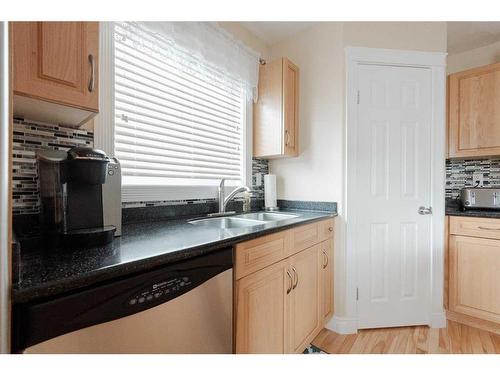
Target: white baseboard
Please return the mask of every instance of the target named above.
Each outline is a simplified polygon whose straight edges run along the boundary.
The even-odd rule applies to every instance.
[[[444,310],[442,312],[436,313],[432,313],[430,319],[430,327],[433,328],[444,328],[448,325],[447,324],[446,314]]]
[[[333,316],[331,320],[326,324],[326,328],[327,328],[337,333],[342,334],[350,334],[357,333],[357,319],[353,318],[348,318],[336,316]]]

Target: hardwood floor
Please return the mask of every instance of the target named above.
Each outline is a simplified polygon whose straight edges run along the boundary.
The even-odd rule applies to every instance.
[[[500,335],[499,335],[448,320],[448,328],[440,329],[435,329],[424,326],[359,330],[358,334],[341,335],[324,328],[311,343],[325,352],[333,354],[381,354],[385,353],[392,354],[444,354],[448,353],[459,354],[500,354]]]

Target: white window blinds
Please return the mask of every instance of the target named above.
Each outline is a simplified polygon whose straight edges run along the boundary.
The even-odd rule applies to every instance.
[[[191,185],[200,186],[217,184],[221,178],[238,181],[243,181],[243,140],[245,95],[241,83],[224,75],[215,68],[207,65],[159,34],[151,31],[141,23],[115,23],[114,55],[115,59],[115,154],[122,164],[123,185]]]

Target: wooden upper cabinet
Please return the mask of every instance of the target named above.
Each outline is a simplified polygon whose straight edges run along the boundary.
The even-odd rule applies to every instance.
[[[71,126],[78,126],[87,121],[99,111],[98,89],[99,43],[99,22],[13,22],[13,61],[14,115],[34,120],[60,123]]]
[[[298,97],[299,93],[298,89],[299,81],[299,74],[298,67],[289,60],[287,59],[283,59],[283,117],[284,139],[284,156],[298,156],[298,126],[299,122],[298,115]]]
[[[498,63],[448,75],[448,90],[449,157],[476,157],[500,155],[500,63]]]
[[[299,68],[286,58],[281,58],[260,66],[258,96],[258,100],[254,107],[254,133],[253,156],[264,158],[290,157],[298,155],[298,134],[299,120],[298,116],[299,96]]]

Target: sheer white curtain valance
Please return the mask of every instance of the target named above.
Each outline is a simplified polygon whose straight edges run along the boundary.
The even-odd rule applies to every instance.
[[[220,81],[222,86],[227,87],[227,80],[237,81],[246,91],[247,98],[255,99],[259,73],[259,61],[260,55],[235,38],[215,23],[209,22],[119,22],[122,32],[121,36],[119,32],[115,37],[132,38],[138,31],[150,37],[137,42],[138,44],[142,43],[145,50],[153,51],[157,50],[161,54],[168,53],[170,58],[175,58],[187,70],[199,71],[200,68],[211,72],[213,81]]]

